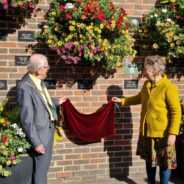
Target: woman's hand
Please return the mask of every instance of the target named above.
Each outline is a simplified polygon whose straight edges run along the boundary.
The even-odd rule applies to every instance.
[[[112,101],[115,102],[121,102],[121,99],[117,97],[112,97]]]
[[[63,97],[65,98],[59,98],[59,105],[65,102],[67,98],[68,97]]]
[[[176,135],[170,134],[168,136],[167,143],[168,147],[170,145],[174,145],[176,140]]]

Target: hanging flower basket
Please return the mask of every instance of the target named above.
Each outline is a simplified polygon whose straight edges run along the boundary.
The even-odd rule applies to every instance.
[[[141,35],[144,40],[148,40],[150,45],[151,45],[153,50],[158,51],[164,54],[165,56],[167,61],[171,61],[174,58],[184,58],[184,0],[161,0],[161,6],[153,8],[152,10],[148,11],[148,13],[144,15],[143,20],[143,25],[141,30],[140,28],[140,31]],[[147,45],[143,45],[144,50],[145,49],[150,47]]]
[[[18,13],[18,15],[27,14],[28,12],[29,11],[34,10],[39,1],[40,0],[0,0],[0,8],[1,12],[0,15],[6,16],[7,15],[13,15]]]
[[[45,18],[47,22],[44,22],[42,30],[38,37],[38,40],[47,44],[52,51],[56,52],[59,57],[59,61],[63,62],[67,64],[76,64],[87,62],[93,65],[100,64],[108,70],[114,69],[122,64],[122,59],[128,57],[135,57],[136,51],[132,48],[134,44],[133,33],[137,27],[137,21],[131,19],[127,17],[127,11],[123,8],[117,8],[111,1],[107,0],[73,0],[63,1],[55,0],[51,2],[50,8],[47,13]]]

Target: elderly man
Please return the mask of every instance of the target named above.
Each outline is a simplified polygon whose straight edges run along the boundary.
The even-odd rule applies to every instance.
[[[17,88],[17,99],[20,110],[21,117],[21,121],[22,125],[27,137],[31,144],[34,151],[34,159],[33,184],[47,184],[47,174],[51,160],[52,152],[53,138],[55,126],[57,119],[56,106],[64,102],[66,98],[61,98],[58,100],[53,101],[50,96],[44,84],[43,79],[45,79],[49,67],[47,58],[41,54],[35,54],[30,57],[27,68],[28,72],[22,79],[19,84]]]

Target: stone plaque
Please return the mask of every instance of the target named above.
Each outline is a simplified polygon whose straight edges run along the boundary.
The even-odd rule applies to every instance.
[[[35,38],[34,31],[19,31],[18,34],[18,41],[30,41],[34,42],[35,40]]]
[[[7,80],[0,80],[0,90],[7,90]]]
[[[26,66],[28,62],[29,56],[15,56],[15,65],[18,66]]]
[[[44,80],[44,82],[47,88],[50,89],[56,89],[56,80]]]
[[[129,62],[125,62],[124,65],[124,73],[127,74],[136,74],[140,73],[140,72],[142,69],[142,63],[137,63],[139,62],[133,63]]]
[[[88,89],[88,90],[93,88],[93,80],[91,79],[81,79],[77,81],[78,83],[78,89]]]
[[[0,33],[0,41],[6,41],[7,34],[3,33]]]
[[[138,80],[124,80],[124,89],[138,89]]]
[[[133,23],[137,24],[137,25],[141,26],[142,22],[142,18],[140,17],[129,17],[132,19]]]

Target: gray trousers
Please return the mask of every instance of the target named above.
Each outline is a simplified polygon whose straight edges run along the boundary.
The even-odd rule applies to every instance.
[[[45,154],[42,155],[42,154],[34,156],[33,158],[34,160],[33,177],[33,184],[47,184],[47,173],[50,165],[52,154],[52,148],[53,144],[54,136],[52,136],[47,146],[45,146]]]

